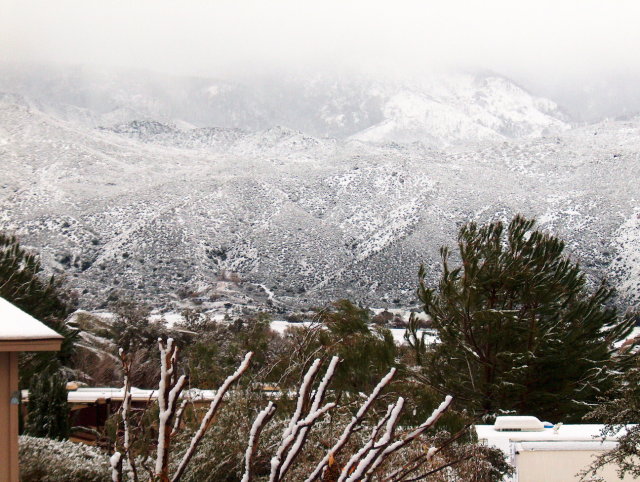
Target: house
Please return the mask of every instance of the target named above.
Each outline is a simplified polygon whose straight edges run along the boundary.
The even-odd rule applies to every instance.
[[[103,430],[108,419],[120,410],[125,395],[124,388],[100,387],[85,388],[77,386],[73,383],[67,383],[70,418],[73,426],[82,428],[72,432],[69,440],[93,444],[98,441],[97,432]],[[158,390],[131,387],[131,412],[144,411],[152,404],[157,402]],[[216,392],[212,390],[202,390],[194,388],[183,391],[181,398],[190,400],[191,406],[199,408],[206,407],[214,400]],[[29,390],[22,390],[21,394],[23,409],[28,404],[29,396]],[[23,415],[28,416],[26,410]]]
[[[91,444],[101,443],[99,434],[104,428],[108,419],[119,411],[124,399],[124,387],[80,387],[74,382],[68,382],[67,387],[68,395],[67,395],[71,424],[74,428],[69,438],[73,441]],[[216,396],[216,390],[191,388],[181,392],[180,399],[188,401],[191,408],[202,409],[197,416],[202,416]],[[145,411],[153,404],[157,402],[158,396],[158,389],[142,389],[135,387],[131,387],[131,396],[130,409],[132,413]],[[256,384],[255,391],[266,395],[271,399],[277,399],[283,396],[278,386],[271,384]],[[21,390],[23,416],[28,417],[28,413],[26,409],[29,399],[29,390]],[[293,393],[286,393],[290,397],[296,395]]]
[[[0,297],[0,481],[17,482],[19,478],[18,451],[18,409],[20,393],[18,391],[18,356],[20,352],[35,351],[59,351],[63,337],[42,323],[4,299]]]
[[[617,438],[625,433],[624,429],[615,436],[601,436],[605,425],[595,424],[560,424],[554,425],[531,416],[498,416],[494,425],[476,425],[475,428],[479,442],[501,449],[507,457],[508,462],[517,470],[509,482],[567,482],[581,479],[577,474],[588,467],[596,457],[617,446]],[[603,481],[631,481],[636,479],[629,475],[622,479],[617,476],[617,466],[608,465],[598,472]]]

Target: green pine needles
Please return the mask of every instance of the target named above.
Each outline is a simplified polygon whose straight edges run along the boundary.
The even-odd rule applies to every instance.
[[[17,239],[13,236],[0,233],[0,296],[4,298],[41,321],[46,321],[52,319],[64,319],[69,312],[70,308],[58,281],[52,276],[47,278],[43,276],[41,265],[37,255],[30,253],[21,247]]]
[[[20,383],[21,387],[28,387],[33,374],[46,370],[51,366],[70,365],[77,333],[65,325],[64,320],[70,312],[72,305],[69,293],[63,289],[59,280],[52,276],[45,276],[38,256],[22,248],[15,237],[0,233],[0,296],[64,336],[60,352],[43,352],[23,354],[21,358]]]
[[[609,303],[613,293],[603,282],[593,293],[587,289],[585,276],[578,265],[563,254],[565,244],[556,237],[534,229],[535,221],[517,215],[506,228],[500,221],[481,226],[471,222],[460,229],[458,239],[460,265],[451,267],[449,248],[441,248],[443,271],[437,288],[427,287],[424,269],[420,269],[418,294],[442,341],[425,353],[424,374],[427,382],[443,393],[450,393],[456,398],[458,407],[468,409],[477,415],[492,416],[508,412],[537,416],[552,421],[577,422],[611,386],[614,374],[631,362],[632,353],[619,354],[613,345],[628,335],[634,326],[631,317],[620,317]]]
[[[69,409],[67,399],[66,380],[59,371],[49,370],[33,376],[29,392],[28,411],[28,417],[25,429],[26,434],[36,437],[43,437],[60,440],[67,439],[69,435]]]

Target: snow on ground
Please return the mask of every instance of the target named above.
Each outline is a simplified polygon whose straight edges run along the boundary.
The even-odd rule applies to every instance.
[[[405,305],[415,299],[415,270],[422,261],[431,279],[437,272],[440,246],[454,242],[458,224],[471,219],[481,222],[519,212],[529,216],[542,215],[546,228],[565,239],[569,249],[594,278],[606,275],[613,258],[633,261],[637,226],[632,223],[616,234],[636,209],[640,119],[579,128],[553,136],[459,146],[440,152],[421,143],[370,145],[361,142],[312,138],[284,128],[236,135],[216,128],[185,132],[143,121],[130,124],[132,134],[83,128],[21,105],[0,101],[0,131],[5,144],[6,186],[0,190],[0,218],[5,228],[15,232],[27,245],[40,251],[45,266],[66,272],[72,288],[84,293],[80,302],[88,309],[104,301],[117,280],[120,293],[167,305],[181,289],[227,296],[213,281],[222,269],[263,284],[266,290],[252,290],[254,296],[308,305],[348,294],[367,303],[398,299]],[[638,274],[628,262],[621,263],[619,279],[636,286]],[[492,82],[480,85],[481,91],[494,92]],[[486,124],[500,130],[499,125],[486,115]],[[232,144],[250,156],[227,149]]]
[[[306,327],[318,325],[313,322],[293,323],[282,320],[271,321],[270,328],[282,335],[289,327],[304,326]],[[405,328],[390,328],[390,331],[393,337],[394,341],[397,345],[406,345],[407,343],[404,337],[406,330]],[[437,343],[439,340],[436,331],[431,329],[420,329],[418,333],[420,337],[424,334],[427,344]],[[396,311],[403,311],[401,310],[393,310]]]
[[[432,329],[419,329],[418,332],[419,337],[424,335],[426,343],[430,345],[431,344],[439,342],[439,338],[436,331]],[[389,328],[393,336],[394,340],[397,345],[406,345],[408,344],[404,337],[406,330],[405,328]]]
[[[309,321],[298,323],[293,323],[283,320],[275,320],[270,322],[270,328],[281,335],[283,335],[288,328],[295,327],[308,327],[317,326],[319,323]]]
[[[166,313],[152,313],[149,318],[150,321],[155,322],[161,322],[159,321],[165,322],[168,327],[173,327],[177,324],[181,324],[184,320],[183,316],[179,313],[171,312]]]
[[[161,313],[157,312],[151,314],[149,318],[150,322],[164,322],[170,329],[180,324],[185,320],[180,313],[174,312]],[[270,322],[270,328],[278,334],[283,335],[288,328],[317,326],[318,322],[308,321],[295,323],[284,320],[274,320]],[[407,343],[404,337],[406,330],[405,328],[390,328],[390,331],[397,345],[406,345]],[[424,334],[427,344],[437,343],[439,339],[436,331],[432,329],[420,329],[418,332],[420,337]],[[99,317],[102,321],[111,322],[115,319],[115,314],[110,312],[102,311],[100,312],[90,312],[90,314]],[[408,319],[410,311],[403,309],[387,309],[390,313],[401,316]],[[206,313],[213,320],[217,322],[224,322],[224,314],[219,313],[210,312]],[[386,310],[383,309],[371,309],[376,314]],[[416,313],[422,319],[427,319],[423,313]]]

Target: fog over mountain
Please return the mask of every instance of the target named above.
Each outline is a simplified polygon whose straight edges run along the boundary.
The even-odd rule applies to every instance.
[[[438,144],[443,142],[533,136],[567,128],[568,117],[551,101],[533,96],[506,78],[490,73],[474,74],[464,73],[432,74],[419,80],[394,80],[360,76],[342,78],[329,73],[322,75],[247,79],[240,81],[206,78],[182,77],[131,71],[108,71],[85,67],[66,67],[11,65],[1,70],[0,91],[21,95],[36,108],[61,118],[93,127],[105,127],[134,120],[154,120],[174,125],[179,128],[202,127],[221,127],[255,131],[282,125],[314,136],[344,138],[352,136],[369,141],[428,142]]]
[[[357,76],[392,79],[420,78],[439,71],[491,72],[515,81],[535,96],[550,98],[578,121],[595,122],[603,118],[634,115],[640,111],[637,86],[640,79],[640,31],[637,27],[640,5],[632,0],[618,0],[614,5],[595,0],[544,0],[513,2],[507,0],[427,2],[416,1],[388,2],[383,0],[323,1],[278,0],[270,3],[247,0],[204,2],[199,1],[141,0],[134,2],[84,2],[61,0],[57,2],[5,0],[0,8],[0,61],[12,63],[57,64],[61,66],[88,65],[102,69],[146,70],[168,74],[230,81],[253,85],[269,78],[277,82],[283,77],[299,75],[347,79]]]

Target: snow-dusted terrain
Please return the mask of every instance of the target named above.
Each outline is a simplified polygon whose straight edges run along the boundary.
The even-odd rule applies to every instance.
[[[414,302],[417,268],[422,261],[433,278],[439,273],[438,249],[443,244],[454,245],[458,227],[469,219],[483,222],[520,213],[538,218],[543,227],[565,237],[570,252],[594,278],[607,275],[619,282],[623,301],[637,301],[640,281],[639,240],[640,118],[571,128],[553,102],[534,97],[500,77],[459,76],[446,83],[416,88],[349,84],[325,91],[326,83],[308,84],[298,110],[288,104],[281,111],[269,110],[258,93],[242,98],[240,85],[195,85],[213,99],[224,97],[225,103],[191,109],[192,118],[172,110],[165,94],[142,99],[121,91],[122,105],[108,104],[118,84],[101,84],[93,90],[102,108],[62,96],[66,90],[54,85],[38,99],[26,88],[3,95],[0,104],[0,228],[17,233],[23,243],[38,250],[48,266],[66,273],[71,284],[79,289],[84,306],[93,307],[120,292],[159,302],[172,300],[179,291],[206,292],[223,270],[254,283],[253,290],[269,301],[313,303],[342,296],[378,304]],[[5,80],[2,89],[17,85]]]
[[[400,80],[331,76],[286,76],[251,78],[232,82],[218,79],[174,77],[146,72],[100,70],[93,68],[14,65],[0,65],[0,93],[19,94],[33,107],[62,119],[92,127],[109,127],[134,121],[155,121],[166,126],[154,125],[145,128],[145,134],[167,134],[171,126],[180,129],[219,127],[209,132],[197,132],[212,141],[238,134],[237,129],[251,132],[264,131],[281,125],[314,137],[351,138],[377,143],[421,141],[429,145],[442,146],[480,140],[499,140],[516,137],[532,137],[568,129],[567,119],[554,102],[533,96],[509,80],[493,74],[440,74],[413,80]]]

